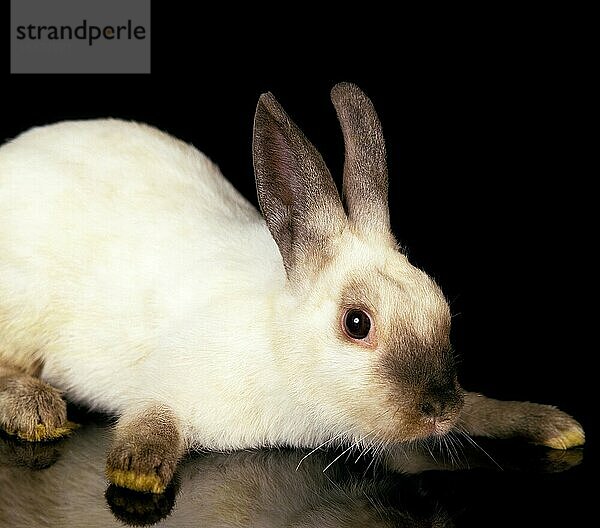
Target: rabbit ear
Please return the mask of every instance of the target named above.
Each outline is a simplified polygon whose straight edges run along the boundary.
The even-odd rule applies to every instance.
[[[345,147],[345,158],[343,180],[343,192],[350,221],[356,226],[367,229],[388,232],[390,228],[388,201],[388,181],[385,145],[381,125],[371,100],[353,83],[339,83],[332,88],[331,97],[343,132]]]
[[[328,169],[319,153],[285,112],[271,93],[265,93],[259,99],[254,120],[253,157],[258,199],[269,229],[280,250],[288,276],[293,268],[311,255],[316,256],[326,248],[328,240],[343,229],[346,223],[346,218],[339,194]]]

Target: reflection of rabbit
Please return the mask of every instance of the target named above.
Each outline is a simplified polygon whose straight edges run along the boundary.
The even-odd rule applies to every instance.
[[[464,500],[455,501],[449,494],[461,480],[461,475],[443,477],[440,471],[433,474],[427,470],[482,467],[497,468],[481,451],[467,449],[467,445],[453,465],[447,465],[443,453],[434,452],[435,460],[424,450],[413,449],[410,456],[392,451],[373,468],[373,460],[367,457],[331,464],[338,452],[283,450],[241,451],[227,454],[211,453],[191,457],[179,466],[175,485],[160,495],[136,493],[111,485],[105,495],[109,505],[118,518],[134,525],[154,522],[167,517],[161,526],[181,528],[203,526],[214,528],[244,527],[273,528],[292,526],[297,528],[388,527],[449,527],[454,525],[445,510],[462,510]],[[99,527],[122,526],[110,513],[105,503],[104,457],[110,441],[110,430],[104,426],[89,424],[83,426],[77,435],[57,443],[32,443],[0,438],[0,526],[72,527]],[[512,449],[507,454],[497,445],[494,454],[506,469],[533,469],[547,471],[563,470],[577,464],[581,456],[580,450],[537,453]],[[483,472],[475,472],[468,482],[486,482]],[[564,461],[547,459],[547,455],[563,455]],[[519,451],[524,451],[526,458],[515,465]],[[427,475],[401,475],[397,473],[416,473],[427,471]],[[438,480],[451,483],[439,490]],[[40,459],[45,467],[51,459],[50,468],[40,470]],[[502,501],[491,498],[492,506]],[[522,480],[523,474],[511,478]],[[533,502],[532,512],[538,508]],[[486,518],[480,524],[487,526]]]
[[[106,492],[110,507],[118,518],[136,525],[157,521],[161,515],[167,517],[160,526],[181,528],[203,526],[214,528],[252,527],[265,528],[295,527],[300,528],[373,528],[451,526],[451,521],[434,500],[416,502],[414,484],[405,477],[394,475],[383,476],[380,468],[377,481],[367,476],[346,474],[342,464],[331,468],[325,475],[322,470],[327,461],[326,453],[316,453],[305,459],[297,470],[299,453],[291,450],[244,451],[228,454],[208,454],[193,458],[181,465],[178,471],[177,499],[172,513],[173,498],[168,506],[154,500],[155,495],[123,493],[112,487]],[[123,527],[122,523],[112,515],[106,505],[103,461],[108,442],[108,431],[93,425],[86,425],[73,438],[65,440],[62,457],[50,468],[39,471],[7,466],[0,457],[0,526],[71,527]],[[411,501],[405,498],[410,493]]]
[[[330,441],[375,446],[443,434],[456,426],[472,434],[501,437],[522,436],[539,443],[564,448],[583,443],[583,432],[575,420],[550,406],[490,400],[459,389],[449,341],[450,310],[437,285],[399,252],[389,226],[385,149],[379,121],[370,101],[355,85],[343,83],[331,92],[345,138],[344,207],[323,159],[270,94],[262,95],[256,111],[253,148],[258,196],[264,218],[223,178],[216,167],[197,150],[148,126],[113,120],[61,123],[29,131],[0,149],[0,426],[30,441],[61,436],[69,427],[59,389],[68,399],[120,416],[108,462],[108,478],[132,489],[160,492],[166,487],[185,448],[232,449],[270,445],[313,446]]]

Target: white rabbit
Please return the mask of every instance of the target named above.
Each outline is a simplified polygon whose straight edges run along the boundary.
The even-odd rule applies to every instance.
[[[255,117],[253,149],[258,196],[264,218],[223,178],[216,166],[194,148],[146,125],[115,120],[65,122],[33,129],[0,147],[0,427],[29,441],[58,437],[69,430],[63,398],[120,416],[107,464],[107,475],[114,484],[159,493],[168,483],[183,452],[191,446],[223,450],[273,445],[314,446],[331,441],[360,445],[396,443],[444,433],[457,426],[473,434],[504,437],[519,436],[553,447],[566,448],[584,443],[583,431],[575,420],[552,407],[528,403],[500,402],[462,391],[457,381],[449,340],[450,310],[438,286],[401,253],[390,230],[384,139],[371,101],[354,84],[340,83],[331,92],[345,138],[344,207],[322,158],[270,93],[260,96]]]

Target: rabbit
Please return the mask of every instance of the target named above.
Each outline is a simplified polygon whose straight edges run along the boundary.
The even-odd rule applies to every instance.
[[[494,400],[461,389],[449,337],[451,313],[440,287],[424,272],[410,264],[390,230],[386,152],[380,121],[369,98],[353,83],[339,83],[330,92],[344,136],[343,203],[324,160],[270,92],[260,96],[255,113],[252,150],[258,199],[262,215],[223,177],[215,164],[193,147],[147,125],[112,119],[69,121],[31,129],[0,147],[0,428],[29,442],[58,438],[73,431],[66,412],[65,399],[118,417],[105,471],[110,482],[136,491],[163,493],[183,455],[188,449],[235,450],[265,446],[313,447],[340,444],[357,447],[395,445],[460,430],[467,434],[502,438],[517,437],[562,450],[584,444],[584,432],[577,420],[549,405]]]

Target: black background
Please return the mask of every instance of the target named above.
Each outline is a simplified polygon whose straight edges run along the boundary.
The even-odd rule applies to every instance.
[[[34,125],[67,119],[111,116],[148,122],[191,143],[208,154],[243,193],[256,204],[250,152],[253,113],[259,93],[271,90],[323,155],[339,184],[343,155],[342,140],[328,90],[338,81],[354,81],[370,95],[379,113],[387,141],[390,175],[390,209],[395,232],[414,262],[436,278],[451,301],[454,314],[453,341],[462,358],[460,373],[464,387],[495,397],[553,403],[582,421],[588,436],[584,466],[574,478],[585,478],[593,461],[596,376],[591,362],[595,354],[596,278],[592,254],[596,239],[590,226],[595,199],[589,184],[598,169],[592,170],[592,65],[579,19],[566,14],[430,13],[418,18],[373,10],[324,21],[321,14],[296,6],[274,23],[262,22],[260,10],[253,17],[230,6],[225,13],[191,13],[179,3],[153,3],[151,75],[9,76],[8,45],[0,82],[3,104],[0,135],[5,140]]]

